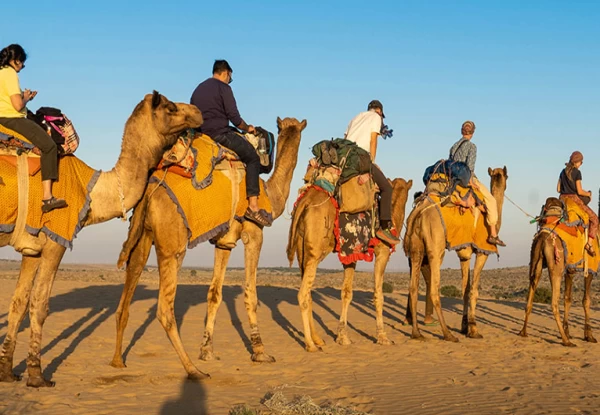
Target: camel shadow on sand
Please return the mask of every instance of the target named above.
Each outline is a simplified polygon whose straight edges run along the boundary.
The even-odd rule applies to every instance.
[[[54,338],[44,337],[47,342],[42,349],[43,355],[65,340],[70,339],[68,346],[45,367],[44,374],[49,379],[61,364],[70,356],[81,342],[92,335],[101,324],[114,317],[124,285],[92,285],[54,296],[50,300],[50,318],[55,314],[68,310],[79,309],[88,310],[87,314],[72,323]],[[293,324],[289,316],[282,313],[281,306],[285,303],[294,306],[295,320],[300,320],[296,288],[265,286],[257,286],[259,306],[265,306],[270,310],[271,318],[291,338],[303,349],[304,343],[302,328]],[[487,299],[479,302],[477,310],[477,322],[484,327],[488,326],[503,330],[508,334],[517,333],[522,323],[522,317],[516,317],[501,310],[506,307],[517,309],[524,313],[524,302],[518,302]],[[341,306],[341,290],[336,288],[325,287],[313,290],[312,296],[315,307],[315,320],[330,339],[335,339],[337,323],[332,328],[325,321],[338,320]],[[223,306],[227,309],[234,327],[249,354],[252,354],[251,341],[245,330],[247,317],[245,312],[239,313],[236,304],[243,295],[243,287],[235,285],[224,285],[223,290]],[[175,317],[179,328],[191,307],[205,303],[209,285],[179,284],[175,306]],[[410,328],[398,329],[396,323],[402,324],[406,310],[406,294],[399,297],[385,296],[383,309],[385,324],[406,337],[410,336]],[[530,327],[545,337],[552,343],[556,342],[553,326],[549,325],[550,329],[538,323],[541,317],[553,320],[551,306],[534,304]],[[146,319],[140,323],[130,319],[129,326],[134,332],[129,343],[125,343],[124,360],[156,317],[157,306],[155,301],[148,309]],[[373,320],[373,334],[375,331],[375,310],[372,291],[354,291],[351,307]],[[131,303],[158,298],[158,289],[139,284]],[[445,313],[462,313],[462,299],[442,297],[442,306]],[[579,311],[571,313],[570,320],[575,331],[583,327],[583,315]],[[360,336],[375,342],[375,337],[353,325],[349,315],[348,327]],[[24,359],[16,367],[16,373],[25,371],[26,363]],[[5,312],[0,318],[0,329],[7,327]],[[29,320],[27,316],[21,325],[20,332],[29,327]],[[600,320],[594,317],[591,321],[593,327],[600,325]],[[419,307],[423,309],[424,295],[419,297]],[[438,337],[437,328],[433,327],[431,333]]]

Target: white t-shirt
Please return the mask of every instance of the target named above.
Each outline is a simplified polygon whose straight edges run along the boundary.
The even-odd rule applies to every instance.
[[[356,143],[360,147],[370,153],[371,134],[375,132],[379,134],[382,126],[382,117],[373,110],[371,110],[360,113],[350,121],[345,134],[345,138]]]

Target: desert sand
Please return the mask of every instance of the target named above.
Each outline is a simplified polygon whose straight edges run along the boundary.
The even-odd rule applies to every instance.
[[[344,347],[334,342],[340,305],[341,272],[320,271],[313,296],[316,321],[327,344],[322,352],[309,354],[303,350],[302,326],[296,296],[300,278],[297,270],[259,269],[259,327],[267,351],[278,360],[273,364],[257,364],[250,361],[249,333],[241,286],[243,270],[228,270],[223,302],[217,317],[214,342],[217,361],[195,363],[213,378],[202,383],[187,382],[183,369],[159,322],[155,319],[158,283],[158,273],[153,267],[144,272],[133,301],[125,339],[125,370],[109,367],[114,348],[115,325],[114,314],[119,301],[124,273],[106,265],[62,265],[54,285],[49,316],[44,327],[42,362],[46,376],[55,381],[57,387],[37,390],[25,387],[25,381],[0,384],[0,414],[226,414],[238,403],[268,413],[261,401],[268,393],[281,392],[289,399],[305,394],[318,404],[334,404],[376,414],[466,414],[545,414],[600,413],[600,345],[583,342],[583,310],[580,305],[582,278],[578,276],[570,322],[576,348],[561,347],[550,305],[535,304],[529,327],[529,338],[518,338],[524,312],[523,291],[528,284],[526,267],[485,271],[477,314],[482,340],[467,339],[461,335],[457,344],[441,341],[439,327],[422,327],[428,341],[420,342],[409,339],[410,327],[401,325],[405,313],[407,273],[388,273],[385,280],[394,284],[394,292],[385,294],[384,316],[388,335],[396,344],[392,346],[374,345],[375,323],[371,292],[372,274],[358,272],[353,304],[349,312],[350,334],[354,344]],[[203,329],[210,270],[182,269],[175,311],[184,344],[190,355],[197,358]],[[19,262],[0,260],[0,341],[6,336],[7,311],[16,282]],[[462,300],[446,297],[441,300],[447,321],[457,335],[460,325]],[[24,374],[30,323],[24,319],[15,356],[16,373]],[[458,270],[443,270],[442,285],[460,286]],[[600,313],[594,298],[592,312],[592,327],[600,337]],[[597,298],[599,284],[595,281],[593,289]],[[421,297],[418,310],[425,310]]]

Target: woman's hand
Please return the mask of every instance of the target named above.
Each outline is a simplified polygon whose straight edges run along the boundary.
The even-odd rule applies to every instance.
[[[32,91],[28,89],[26,89],[23,94],[23,97],[26,102],[28,102],[34,99],[37,94],[37,91]]]

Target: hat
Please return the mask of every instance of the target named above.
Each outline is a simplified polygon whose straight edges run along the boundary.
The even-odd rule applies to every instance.
[[[382,103],[378,100],[372,100],[368,105],[368,110],[375,109],[379,108],[381,110],[382,114],[382,118],[385,118],[385,116],[383,112],[383,107]]]
[[[582,153],[578,151],[574,151],[571,155],[569,161],[571,163],[575,163],[583,161],[583,155]]]

